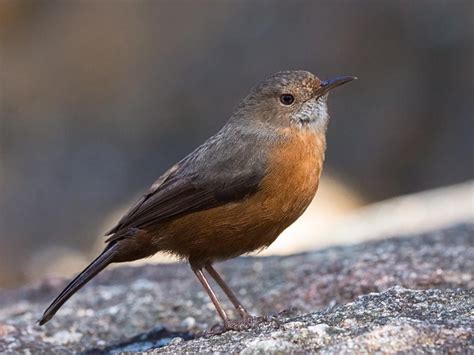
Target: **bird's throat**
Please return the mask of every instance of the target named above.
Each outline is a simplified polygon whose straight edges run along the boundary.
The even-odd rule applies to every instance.
[[[327,97],[326,95],[317,99],[312,99],[307,101],[302,105],[301,109],[295,116],[295,120],[298,125],[318,131],[318,133],[325,133],[329,119],[329,116],[327,104]]]

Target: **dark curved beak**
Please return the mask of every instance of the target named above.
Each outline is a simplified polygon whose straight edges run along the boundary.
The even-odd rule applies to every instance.
[[[357,79],[357,77],[353,76],[342,76],[344,77],[339,77],[331,79],[326,80],[321,82],[319,91],[320,89],[319,95],[323,95],[328,92],[334,88],[347,83],[349,82]]]

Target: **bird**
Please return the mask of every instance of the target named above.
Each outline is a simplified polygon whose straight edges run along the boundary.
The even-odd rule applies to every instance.
[[[316,193],[323,167],[326,147],[326,132],[329,120],[327,100],[329,91],[357,78],[351,75],[322,80],[308,71],[294,70],[277,72],[254,86],[249,93],[236,107],[230,118],[217,133],[164,173],[107,234],[106,245],[102,253],[71,281],[44,312],[38,323],[42,325],[49,321],[69,298],[95,276],[110,264],[132,261],[148,257],[160,252],[174,255],[187,262],[211,300],[222,321],[219,332],[235,329],[255,319],[242,304],[214,267],[214,263],[266,248],[306,210]],[[242,318],[240,322],[231,320],[216,295],[205,272],[219,285]]]

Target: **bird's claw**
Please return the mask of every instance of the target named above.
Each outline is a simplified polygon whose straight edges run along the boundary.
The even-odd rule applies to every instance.
[[[278,329],[281,324],[277,318],[273,316],[250,316],[240,321],[235,321],[229,320],[221,324],[217,324],[215,325],[204,333],[204,337],[209,337],[222,334],[228,331],[242,331],[251,329],[263,323],[274,323]]]

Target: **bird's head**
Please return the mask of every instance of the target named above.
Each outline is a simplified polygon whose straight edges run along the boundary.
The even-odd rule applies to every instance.
[[[327,80],[321,80],[310,72],[304,71],[283,71],[275,74],[261,82],[252,89],[248,96],[244,98],[237,108],[236,114],[247,120],[257,120],[280,127],[286,127],[293,125],[304,127],[311,127],[325,130],[329,117],[327,107],[327,99],[329,91],[336,87],[357,79],[351,75]]]

